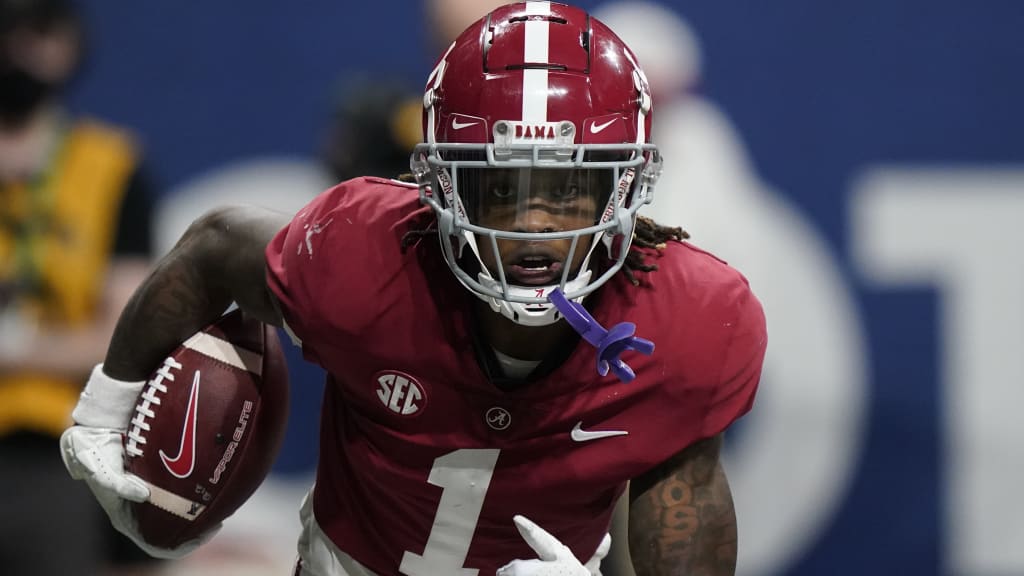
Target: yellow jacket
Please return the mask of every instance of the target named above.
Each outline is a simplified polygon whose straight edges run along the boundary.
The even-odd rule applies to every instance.
[[[113,251],[122,201],[138,162],[137,148],[131,139],[120,131],[94,121],[82,120],[69,124],[47,172],[33,182],[0,186],[0,318],[13,315],[46,326],[72,327],[89,322],[104,288],[106,270]],[[43,374],[24,373],[0,375],[0,436],[20,429],[59,435],[70,423],[70,414],[83,383]]]

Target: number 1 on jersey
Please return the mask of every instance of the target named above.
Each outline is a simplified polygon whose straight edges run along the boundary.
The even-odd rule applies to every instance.
[[[427,482],[443,489],[437,512],[422,555],[405,550],[399,569],[401,573],[410,576],[428,576],[440,574],[448,574],[458,576],[477,576],[479,570],[463,567],[500,451],[499,449],[464,449],[452,452],[435,459]]]

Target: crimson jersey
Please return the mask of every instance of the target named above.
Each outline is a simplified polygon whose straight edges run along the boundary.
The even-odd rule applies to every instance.
[[[553,534],[586,562],[608,529],[613,506],[628,482],[700,439],[715,435],[750,409],[759,379],[766,342],[764,316],[744,277],[726,264],[688,244],[671,241],[662,253],[647,254],[660,267],[635,287],[619,273],[588,300],[595,318],[606,328],[624,320],[637,324],[637,335],[657,344],[653,356],[628,352],[622,357],[638,375],[628,384],[596,372],[596,349],[581,339],[573,348],[540,366],[529,383],[510,389],[497,386],[490,372],[494,353],[474,337],[471,294],[459,285],[443,261],[435,233],[402,253],[402,236],[430,224],[433,213],[420,205],[416,188],[384,179],[362,178],[340,184],[315,198],[267,247],[268,279],[288,325],[302,341],[304,355],[327,370],[318,472],[313,503],[315,520],[336,546],[379,575],[469,574],[460,569],[478,569],[486,575],[513,559],[535,557],[513,526],[512,515],[523,514]]]

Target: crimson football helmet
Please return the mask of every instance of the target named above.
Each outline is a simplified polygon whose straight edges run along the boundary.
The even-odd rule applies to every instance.
[[[618,271],[628,254],[638,209],[649,202],[662,166],[658,150],[650,141],[652,103],[648,82],[633,53],[611,30],[579,8],[546,1],[530,1],[500,7],[472,25],[451,44],[429,76],[425,87],[423,118],[424,142],[416,146],[410,161],[424,203],[435,209],[444,256],[460,282],[494,309],[517,323],[536,326],[552,324],[561,316],[548,297],[558,287],[568,299],[579,302]]]

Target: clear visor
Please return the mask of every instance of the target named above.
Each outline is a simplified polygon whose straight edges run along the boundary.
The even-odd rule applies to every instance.
[[[615,175],[612,169],[575,169],[515,168],[497,169],[463,168],[458,171],[459,194],[470,222],[482,227],[501,231],[531,233],[576,231],[596,225],[613,189]]]
[[[457,172],[458,191],[469,222],[478,227],[495,231],[534,235],[578,232],[596,225],[605,209],[614,187],[616,170],[608,168],[460,168]],[[574,276],[590,251],[593,238],[569,234],[561,237],[548,239],[518,239],[506,237],[478,245],[480,260],[493,278],[505,277],[509,283],[524,286],[544,286],[558,283],[566,276]]]
[[[461,283],[481,297],[511,303],[538,306],[550,306],[546,295],[556,286],[570,299],[581,298],[606,281],[624,262],[637,209],[647,201],[647,185],[656,179],[656,169],[647,177],[651,159],[658,159],[655,146],[648,144],[598,144],[557,147],[539,145],[500,147],[493,144],[430,143],[417,145],[410,163],[419,184],[421,200],[435,209],[446,260]],[[590,259],[599,246],[609,259],[609,265],[599,270],[590,270]]]

